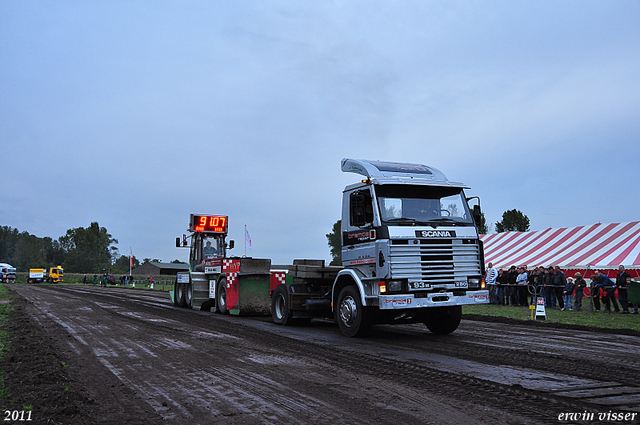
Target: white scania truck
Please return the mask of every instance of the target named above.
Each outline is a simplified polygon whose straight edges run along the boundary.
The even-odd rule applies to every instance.
[[[447,334],[456,330],[461,320],[462,305],[488,303],[489,295],[484,286],[484,267],[483,248],[477,228],[481,215],[479,204],[469,208],[463,184],[451,182],[437,169],[423,165],[347,159],[342,159],[342,171],[361,174],[361,181],[344,188],[342,205],[342,266],[324,266],[324,260],[294,260],[286,276],[273,271],[269,274],[270,261],[241,258],[226,258],[226,216],[204,216],[192,214],[189,229],[191,233],[191,271],[178,276],[173,298],[176,305],[234,314],[270,313],[275,323],[284,325],[308,321],[316,317],[335,318],[343,334],[352,337],[367,335],[373,324],[423,323],[435,334]],[[202,254],[207,238],[217,240],[216,254],[209,256]],[[186,238],[176,240],[176,246],[187,246]],[[224,227],[216,228],[210,224],[224,220]]]
[[[451,182],[437,169],[422,165],[348,159],[342,159],[342,171],[363,175],[362,181],[344,188],[342,205],[342,268],[323,267],[322,263],[297,261],[288,269],[293,281],[276,287],[272,296],[272,315],[276,323],[284,324],[320,315],[335,317],[343,333],[348,336],[365,336],[374,323],[424,323],[435,334],[447,334],[456,330],[461,320],[461,305],[489,302],[488,292],[484,287],[484,267],[483,248],[477,228],[481,214],[478,204],[470,211],[463,184]]]

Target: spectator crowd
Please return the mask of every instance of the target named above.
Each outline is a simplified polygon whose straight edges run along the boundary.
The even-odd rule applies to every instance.
[[[631,304],[628,300],[628,293],[632,280],[629,274],[621,264],[619,268],[615,281],[597,269],[593,274],[588,284],[580,272],[576,272],[573,277],[567,277],[559,266],[539,267],[530,270],[525,266],[517,267],[512,265],[508,270],[495,268],[492,263],[488,263],[485,276],[485,281],[490,295],[490,304],[518,306],[528,306],[536,303],[536,298],[542,297],[546,308],[558,308],[564,311],[579,311],[583,308],[582,304],[585,294],[592,300],[595,311],[600,311],[604,305],[604,311],[611,311],[612,307],[617,313],[630,314],[629,307],[633,307],[631,314],[638,314],[638,304]]]

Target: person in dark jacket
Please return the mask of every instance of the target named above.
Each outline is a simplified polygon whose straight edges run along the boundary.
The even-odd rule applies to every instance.
[[[624,266],[620,264],[619,271],[617,275],[615,284],[617,288],[618,292],[618,296],[622,310],[622,314],[629,314],[628,303],[628,291],[629,287],[627,284],[627,279],[631,277],[627,271],[626,273]]]
[[[562,309],[564,308],[564,297],[563,290],[567,283],[566,275],[562,272],[559,266],[556,266],[553,272],[553,283],[556,296],[558,303],[559,308]]]
[[[575,283],[575,290],[574,311],[580,311],[582,307],[582,300],[584,296],[584,289],[587,285],[586,281],[583,278],[580,272],[576,272],[574,276],[575,278],[574,285]]]
[[[611,308],[610,304],[612,304],[616,312],[619,312],[619,308],[615,296],[615,283],[607,275],[603,274],[597,269],[594,274],[595,278],[596,286],[603,290],[603,301],[605,306],[605,310],[610,312]]]
[[[517,300],[518,302],[518,294],[516,282],[518,274],[519,274],[515,266],[511,266],[509,270],[507,282],[508,286],[507,291],[507,296],[509,300],[511,306],[518,305]]]
[[[543,283],[544,284],[546,307],[548,308],[552,308],[556,306],[556,300],[555,293],[553,285],[554,276],[552,267],[548,267],[545,272]]]
[[[508,275],[503,269],[499,269],[498,274],[496,281],[498,288],[498,303],[501,305],[508,305],[507,294],[507,290],[506,286],[508,282]]]

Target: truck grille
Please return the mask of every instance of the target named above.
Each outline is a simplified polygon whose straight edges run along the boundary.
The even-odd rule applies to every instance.
[[[393,240],[390,249],[390,269],[392,278],[405,278],[411,280],[420,280],[434,285],[443,284],[452,284],[456,281],[466,281],[468,276],[480,276],[481,272],[479,249],[477,241],[468,239],[420,239],[418,240]]]

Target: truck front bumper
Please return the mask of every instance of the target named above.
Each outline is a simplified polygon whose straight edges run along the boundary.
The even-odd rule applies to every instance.
[[[420,297],[416,298],[414,294],[382,295],[378,296],[378,304],[379,308],[385,310],[390,309],[403,309],[432,307],[465,305],[474,304],[489,304],[489,290],[481,290],[479,291],[469,291],[464,295],[455,295],[451,292],[427,294],[427,297]]]

